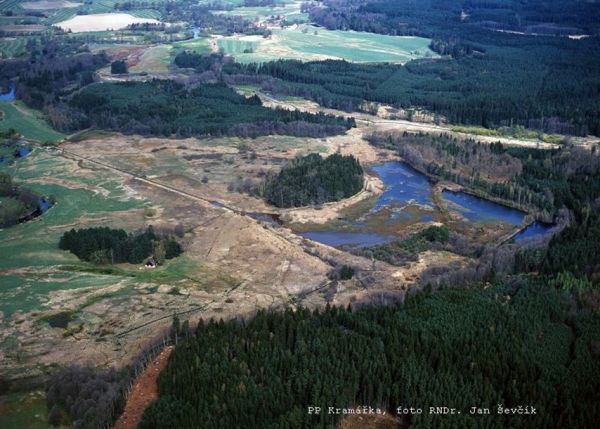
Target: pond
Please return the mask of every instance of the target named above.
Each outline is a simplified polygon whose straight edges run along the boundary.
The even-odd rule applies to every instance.
[[[9,164],[11,161],[26,157],[31,151],[31,147],[21,143],[9,143],[0,145],[0,164],[4,163]]]
[[[372,167],[372,171],[380,177],[386,188],[369,211],[357,220],[351,221],[342,220],[331,230],[304,231],[298,235],[334,247],[358,248],[383,244],[393,240],[395,236],[388,232],[382,234],[381,229],[394,228],[394,224],[404,223],[427,222],[434,220],[439,213],[432,200],[432,186],[427,177],[407,164],[400,162],[389,162]],[[515,226],[521,225],[527,213],[463,192],[444,191],[442,194],[450,209],[460,213],[468,221],[474,223],[496,222],[500,221]],[[546,233],[551,226],[534,223],[515,237],[517,241],[526,238]],[[370,223],[368,219],[376,219]]]
[[[8,92],[0,94],[0,101],[12,101],[16,99],[16,86],[14,83],[10,82],[8,86]]]
[[[517,242],[534,237],[543,236],[549,233],[555,225],[547,223],[536,221],[529,226],[524,230],[515,235],[514,240]]]
[[[400,206],[408,204],[417,204],[427,206],[433,206],[431,198],[431,185],[426,176],[404,163],[394,162],[389,162],[371,168],[380,178],[384,183],[386,187],[385,192],[380,196],[373,210],[378,210],[385,207],[394,206]]]
[[[305,238],[334,247],[360,248],[373,246],[386,243],[394,240],[395,236],[372,233],[348,232],[338,231],[312,231],[298,234]]]
[[[464,192],[455,192],[444,190],[442,194],[450,209],[457,211],[471,222],[478,222],[501,221],[517,226],[521,224],[526,214],[524,212],[487,200],[478,197]]]

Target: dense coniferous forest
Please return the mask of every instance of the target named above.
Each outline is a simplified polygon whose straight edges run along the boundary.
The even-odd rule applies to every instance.
[[[357,159],[352,156],[345,156],[334,154],[324,158],[317,154],[311,154],[306,156],[296,158],[282,169],[279,173],[271,175],[265,180],[263,194],[267,202],[278,207],[296,207],[335,201],[350,197],[361,190],[363,183],[363,171]]]
[[[427,1],[327,0],[321,4],[304,6],[313,21],[329,29],[354,30],[396,35],[415,35],[432,38],[431,48],[442,55],[444,59],[426,59],[411,61],[405,65],[355,64],[338,61],[303,63],[295,61],[281,61],[258,65],[229,65],[223,69],[233,75],[232,80],[241,78],[239,74],[256,74],[276,78],[263,82],[263,88],[270,91],[307,97],[324,105],[349,111],[363,107],[363,101],[382,102],[406,109],[424,108],[444,117],[448,122],[493,127],[521,125],[546,131],[573,134],[600,134],[599,110],[600,38],[600,6],[593,2],[534,1],[478,2],[459,0]],[[576,40],[561,36],[582,34],[593,36]],[[516,31],[533,34],[529,36],[511,33]]]
[[[600,5],[595,2],[582,1],[540,0],[512,0],[490,1],[454,0],[422,0],[417,2],[409,0],[397,0],[392,2],[384,0],[325,0],[321,3],[326,7],[306,5],[304,9],[309,12],[311,19],[330,29],[347,29],[397,35],[420,35],[426,37],[446,36],[464,36],[481,28],[494,30],[513,31],[539,35],[558,35],[598,34],[600,27]]]
[[[243,82],[243,75],[271,77],[275,79],[263,78],[262,89],[275,93],[296,95],[311,99],[325,106],[351,111],[363,108],[364,101],[385,103],[404,109],[424,108],[439,115],[449,122],[492,127],[521,125],[549,132],[572,134],[600,134],[598,95],[600,88],[597,78],[600,73],[600,46],[595,38],[584,40],[526,38],[522,36],[500,34],[493,41],[503,46],[490,45],[481,48],[486,51],[454,59],[428,59],[411,61],[405,65],[355,64],[334,60],[303,63],[291,60],[252,65],[229,64],[223,67],[231,82]]]
[[[117,130],[122,132],[146,135],[178,136],[182,137],[212,135],[231,135],[248,137],[273,134],[284,134],[300,136],[319,137],[341,133],[352,126],[354,121],[323,114],[315,114],[279,109],[270,109],[263,107],[259,98],[255,96],[248,98],[244,97],[222,83],[202,85],[189,89],[172,81],[155,80],[148,82],[101,83],[89,85],[73,97],[69,105],[74,112],[87,118],[90,124],[100,128]]]
[[[161,262],[165,259],[171,259],[180,255],[183,251],[178,242],[170,238],[159,238],[151,227],[139,234],[129,234],[121,229],[112,229],[105,227],[98,227],[85,229],[73,230],[64,233],[59,242],[59,249],[68,250],[83,260],[98,264],[119,263],[126,262],[139,264],[152,255],[157,261]]]
[[[600,321],[598,316],[572,315],[568,296],[540,285],[499,284],[469,289],[451,289],[411,297],[402,305],[350,311],[329,307],[322,311],[301,309],[279,313],[261,312],[250,321],[212,322],[200,325],[195,334],[177,347],[159,381],[160,399],[147,409],[140,427],[144,429],[189,428],[333,428],[343,415],[309,415],[307,406],[348,408],[366,404],[395,414],[397,407],[421,407],[423,414],[401,417],[413,428],[453,428],[457,427],[574,428],[593,427],[600,417],[600,351],[598,340]],[[536,408],[536,415],[496,415],[499,403],[505,408],[529,405]],[[428,414],[429,406],[457,407],[461,415],[439,416]],[[492,415],[476,416],[467,414],[473,406],[489,407]]]

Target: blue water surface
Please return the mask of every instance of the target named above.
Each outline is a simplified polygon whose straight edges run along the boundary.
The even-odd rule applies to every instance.
[[[299,236],[334,247],[346,246],[355,248],[368,247],[386,243],[395,239],[394,236],[372,233],[349,232],[337,231],[315,231],[311,232],[300,233]]]
[[[384,182],[386,189],[377,202],[374,208],[376,210],[392,205],[405,204],[412,201],[424,205],[431,205],[431,185],[426,176],[411,167],[407,164],[398,162],[389,162],[371,168],[380,178]]]
[[[0,101],[12,101],[16,99],[16,87],[14,83],[10,82],[8,88],[8,92],[0,94]]]
[[[533,237],[539,236],[543,236],[550,232],[550,231],[555,225],[536,221],[525,229],[517,234],[514,238],[517,242]]]
[[[450,208],[455,209],[461,213],[464,217],[473,222],[494,221],[502,221],[514,225],[520,225],[525,217],[526,213],[488,200],[483,199],[473,195],[462,192],[454,192],[446,190],[442,192],[444,199],[451,202]]]

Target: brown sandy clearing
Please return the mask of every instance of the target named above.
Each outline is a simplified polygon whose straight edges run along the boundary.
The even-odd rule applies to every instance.
[[[157,382],[161,371],[166,367],[170,355],[173,350],[173,346],[166,346],[163,350],[145,369],[135,382],[127,400],[124,410],[114,426],[114,429],[135,429],[141,421],[145,409],[154,401],[158,398],[158,387]]]
[[[343,419],[337,429],[401,429],[403,426],[398,419],[390,415],[377,415],[375,414],[371,415],[365,414],[367,415],[351,415]]]

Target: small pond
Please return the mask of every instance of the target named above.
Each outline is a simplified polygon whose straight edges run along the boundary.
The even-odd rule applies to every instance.
[[[0,101],[12,101],[16,99],[16,86],[14,83],[10,82],[8,86],[8,92],[2,93],[0,93]]]
[[[524,212],[487,200],[478,197],[464,192],[455,192],[444,190],[442,194],[450,209],[456,210],[471,222],[502,221],[517,226],[521,224],[526,214]]]
[[[383,233],[377,228],[369,227],[367,219],[377,217],[380,226],[388,226],[396,222],[425,222],[432,221],[438,213],[432,201],[432,186],[427,177],[407,164],[400,162],[389,162],[372,167],[372,171],[378,175],[387,188],[377,200],[372,209],[359,219],[354,221],[341,220],[335,229],[327,230],[304,231],[298,235],[334,247],[367,247],[387,243],[395,238],[393,234]],[[522,223],[526,213],[464,192],[444,191],[442,194],[450,209],[459,212],[471,223],[500,221],[516,226]],[[515,237],[517,241],[524,238],[546,233],[551,226],[535,223]],[[382,213],[385,217],[381,220]]]
[[[298,234],[305,238],[334,247],[342,247],[357,248],[374,246],[388,242],[393,241],[395,237],[390,235],[386,235],[373,233],[349,232],[337,231],[312,231]]]
[[[536,221],[529,226],[524,230],[515,235],[514,240],[518,242],[527,239],[534,237],[547,235],[555,225]]]

